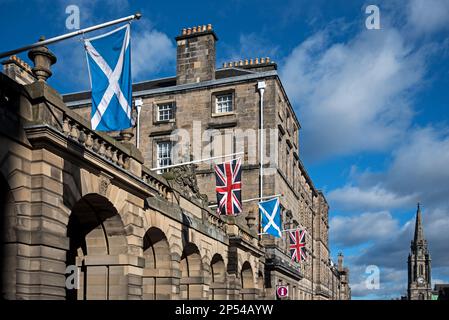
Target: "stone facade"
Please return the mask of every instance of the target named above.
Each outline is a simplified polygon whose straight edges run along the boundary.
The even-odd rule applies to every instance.
[[[323,194],[315,188],[299,157],[299,123],[278,76],[276,64],[266,58],[233,62],[215,71],[215,42],[217,38],[210,25],[185,29],[177,39],[177,76],[133,85],[134,96],[142,98],[143,104],[140,120],[140,148],[136,149],[134,132],[104,134],[92,131],[89,124],[90,92],[83,92],[62,97],[45,83],[45,79],[21,81],[14,77],[19,72],[1,75],[2,95],[2,186],[7,196],[2,202],[7,218],[3,221],[6,232],[4,241],[3,294],[12,299],[274,299],[276,285],[282,284],[290,286],[290,299],[350,299],[347,268],[343,267],[342,255],[336,268],[330,258],[328,236],[329,231],[328,216],[329,207]],[[259,81],[265,81],[264,109],[265,151],[263,195],[281,194],[283,228],[289,229],[301,226],[307,231],[307,260],[299,264],[291,262],[286,241],[266,235],[259,236],[259,216],[256,202],[244,203],[242,215],[235,217],[218,216],[209,206],[215,203],[213,162],[179,168],[160,174],[149,169],[158,166],[157,143],[168,141],[173,142],[172,158],[188,159],[206,155],[216,156],[243,151],[243,199],[259,197],[259,150],[258,140],[260,93],[257,88]],[[65,290],[65,270],[74,264],[81,275],[79,290]],[[232,112],[217,112],[215,101],[221,94],[232,97]],[[158,107],[167,104],[173,106],[173,118],[160,120]],[[196,132],[207,133],[204,141],[197,140]],[[247,136],[240,141],[241,131]],[[178,138],[188,134],[188,140]]]

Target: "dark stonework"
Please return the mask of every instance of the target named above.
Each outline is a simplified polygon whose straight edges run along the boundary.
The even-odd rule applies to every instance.
[[[430,254],[428,251],[427,242],[424,237],[420,204],[418,206],[416,217],[414,240],[411,241],[411,252],[408,257],[408,300],[431,300],[431,261]]]

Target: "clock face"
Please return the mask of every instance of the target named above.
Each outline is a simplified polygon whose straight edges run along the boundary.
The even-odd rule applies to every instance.
[[[424,282],[424,278],[420,277],[417,279],[419,284],[423,284]]]

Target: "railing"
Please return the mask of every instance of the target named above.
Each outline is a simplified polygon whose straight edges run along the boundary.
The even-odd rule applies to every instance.
[[[69,138],[87,149],[92,151],[105,159],[126,170],[128,170],[130,166],[130,156],[114,144],[108,141],[81,123],[70,117],[64,113],[63,120],[62,132]]]
[[[171,191],[171,188],[166,184],[161,181],[161,180],[154,176],[154,172],[153,174],[148,167],[142,166],[142,180],[147,184],[158,191],[161,196],[166,199],[168,199]]]
[[[208,222],[226,233],[227,229],[227,225],[221,218],[221,217],[215,214],[210,212],[210,210],[204,210],[207,212],[206,217],[206,218]]]

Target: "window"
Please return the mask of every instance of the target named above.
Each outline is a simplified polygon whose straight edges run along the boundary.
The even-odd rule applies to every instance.
[[[158,109],[158,121],[168,121],[174,119],[174,112],[175,106],[173,102],[169,102],[171,103],[167,103],[159,104],[157,105]]]
[[[232,112],[233,110],[233,98],[232,94],[225,94],[221,95],[217,95],[215,98],[216,102],[216,113],[223,113]]]
[[[157,143],[157,166],[160,167],[167,166],[172,164],[172,142],[168,141],[165,142],[161,142]],[[164,170],[159,170],[158,174],[159,173],[167,171],[166,169]]]

